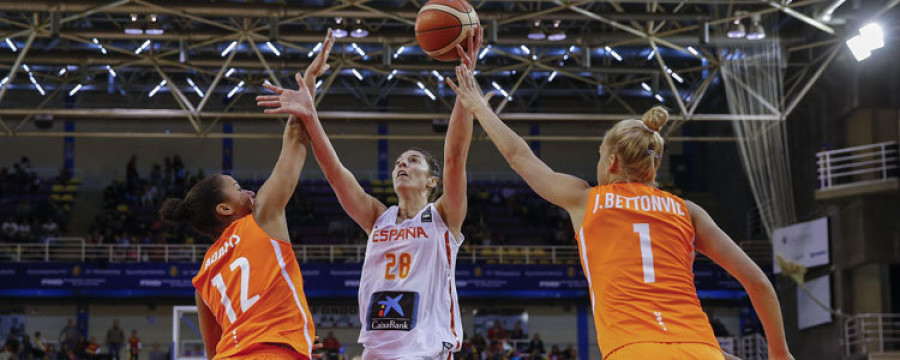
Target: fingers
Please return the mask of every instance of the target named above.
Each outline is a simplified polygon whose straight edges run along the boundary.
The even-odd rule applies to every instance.
[[[461,64],[469,64],[470,62],[468,55],[463,49],[461,45],[457,44],[456,46],[456,50],[460,59]]]
[[[283,114],[288,113],[290,112],[286,109],[282,108],[277,108],[273,109],[266,109],[265,108],[264,113],[269,114]]]
[[[281,95],[284,89],[280,87],[272,85],[273,84],[263,83],[263,86],[267,89],[275,93]]]
[[[256,101],[258,102],[263,101],[279,101],[280,97],[281,96],[273,95],[261,95],[256,97]]]
[[[448,77],[449,78],[445,78],[445,81],[450,88],[451,88],[458,96],[460,92],[459,89],[456,84],[454,84],[452,80]]]
[[[488,91],[483,97],[486,102],[489,102],[496,94],[496,92],[492,90],[493,91]]]
[[[299,85],[300,83],[301,87],[304,83],[304,77],[302,73],[301,72],[297,72],[295,75],[295,79]]]
[[[270,107],[277,108],[281,107],[281,102],[279,101],[257,101],[257,105],[261,107]]]
[[[471,55],[473,51],[477,51],[474,47],[474,39],[476,31],[475,28],[471,28],[473,29],[470,29],[469,34],[467,37],[467,43],[468,55]]]
[[[481,48],[482,43],[483,39],[483,34],[484,28],[480,25],[477,26],[477,27],[474,46],[474,50],[473,54],[476,54]]]

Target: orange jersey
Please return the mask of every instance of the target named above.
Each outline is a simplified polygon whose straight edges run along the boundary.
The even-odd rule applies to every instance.
[[[200,296],[214,315],[222,330],[222,337],[218,340],[215,359],[228,358],[265,343],[283,344],[309,358],[315,334],[312,316],[306,301],[301,272],[290,243],[286,241],[272,238],[265,233],[256,222],[251,214],[232,223],[206,253],[199,272],[192,281]]]
[[[605,356],[626,345],[639,342],[688,342],[708,344],[718,348],[718,344],[697,296],[692,269],[694,254],[694,228],[684,201],[674,195],[641,183],[627,183],[593,187],[590,191],[583,223],[576,236],[583,267],[589,284],[598,344],[601,351]]]

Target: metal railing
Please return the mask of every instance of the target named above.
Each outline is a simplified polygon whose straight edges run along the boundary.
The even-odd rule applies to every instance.
[[[106,262],[119,263],[126,262],[139,263],[162,262],[200,262],[210,245],[180,245],[174,244],[158,245],[86,244],[83,238],[54,238],[44,243],[16,243],[0,244],[0,261],[21,262]],[[574,246],[468,246],[464,245],[458,255],[458,263],[517,264],[578,264],[578,249]],[[365,245],[293,245],[295,256],[300,262],[331,263],[362,263],[365,255]]]
[[[865,183],[882,182],[897,176],[894,170],[898,169],[898,142],[884,142],[879,143],[826,151],[816,153],[818,172],[818,188],[823,190]]]
[[[735,355],[744,360],[763,360],[768,359],[768,347],[766,338],[758,333],[746,335],[739,338],[738,343],[738,347]]]
[[[858,314],[848,317],[845,321],[845,340],[846,354],[847,358],[858,355],[866,355],[876,353],[893,352],[900,351],[900,314],[866,313],[868,314]]]

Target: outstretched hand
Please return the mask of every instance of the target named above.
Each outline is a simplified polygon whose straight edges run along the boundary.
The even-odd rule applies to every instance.
[[[299,85],[299,90],[292,90],[269,84],[262,85],[278,95],[262,95],[256,97],[257,105],[268,108],[264,112],[268,114],[289,114],[303,120],[309,119],[317,115],[311,90],[309,85],[304,81],[304,77],[298,73],[295,77]]]
[[[327,34],[320,51],[304,72],[304,79],[305,77],[307,87],[314,92],[316,79],[324,74],[331,67],[327,63],[331,50],[335,42],[335,38],[330,27]]]
[[[474,114],[476,110],[483,109],[491,110],[488,102],[495,94],[492,90],[484,95],[475,78],[473,70],[463,63],[456,67],[457,80],[459,85],[455,84],[449,77],[445,81],[457,95],[458,100],[469,112]]]
[[[479,25],[472,31],[470,31],[467,37],[467,50],[463,50],[461,45],[457,44],[456,47],[460,60],[460,65],[465,65],[471,69],[474,70],[476,66],[478,53],[481,47],[483,36],[483,28]]]

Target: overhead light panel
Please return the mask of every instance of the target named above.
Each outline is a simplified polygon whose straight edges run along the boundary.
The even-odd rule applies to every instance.
[[[499,93],[505,97],[510,100],[512,100],[512,99],[508,92],[502,88],[499,84],[494,81],[492,81],[492,85]]]
[[[231,77],[236,71],[236,69],[235,68],[231,68],[225,73],[225,77]]]
[[[652,90],[650,86],[647,83],[643,82],[642,81],[641,85],[644,90],[649,92],[650,91]]]
[[[406,47],[404,46],[400,46],[397,50],[393,55],[393,58],[396,59],[397,59],[399,55],[400,55],[405,51]]]
[[[655,94],[655,96],[654,96],[660,103],[664,103],[665,102],[663,97],[659,94]]]
[[[43,96],[47,95],[46,94],[44,90],[41,86],[36,80],[32,72],[28,71],[29,78],[31,82],[35,87],[38,92]]]
[[[745,27],[741,22],[740,16],[742,16],[746,13],[742,12],[736,12],[735,15],[737,18],[732,21],[727,27],[726,36],[729,38],[744,38],[746,35]]]
[[[481,52],[478,57],[479,60],[483,59],[487,54],[491,48],[491,46],[489,43]]]
[[[221,52],[221,57],[224,57],[230,53],[237,45],[237,41],[232,41],[228,47]]]
[[[189,85],[199,97],[203,98],[205,96],[204,94],[194,82],[191,78],[187,77],[186,80]]]
[[[74,88],[69,91],[68,95],[70,96],[74,96],[78,91],[82,89],[83,85],[81,84],[77,84]]]
[[[117,75],[116,71],[109,65],[106,65],[106,67],[110,76],[112,77],[116,77]]]
[[[364,78],[355,68],[352,68],[351,71],[352,74],[361,81],[365,79]]]
[[[314,48],[307,54],[309,58],[314,57],[312,56],[322,48],[323,44],[322,42],[318,42]]]
[[[388,81],[391,81],[396,75],[398,71],[398,70],[395,69],[391,71],[387,78]]]
[[[620,62],[624,60],[623,59],[616,51],[612,49],[608,46],[606,46],[605,49],[610,55],[618,61]]]
[[[97,45],[100,50],[102,54],[106,55],[108,53],[106,48],[101,44],[97,38],[93,38],[92,40],[95,45]]]
[[[527,55],[531,54],[531,50],[526,46],[524,45],[520,45],[520,49]]]
[[[245,83],[243,80],[242,80],[227,94],[227,96],[229,99],[234,96],[237,92],[241,90]]]
[[[321,80],[318,80],[315,84],[315,88],[317,89],[323,85],[324,81],[320,79]]]
[[[351,47],[361,56],[365,57],[366,56],[366,52],[361,49],[356,43],[351,43]]]
[[[878,49],[884,46],[884,32],[881,26],[875,23],[871,23],[860,28],[859,32],[860,34],[853,37],[846,41],[846,44],[857,61],[862,61],[869,57],[873,51]]]
[[[655,56],[655,49],[651,49],[651,50],[646,59],[649,61],[650,60]]]
[[[444,81],[444,77],[438,72],[436,70],[432,70],[432,75],[436,77],[438,81],[442,82]]]
[[[546,38],[546,34],[543,31],[541,27],[541,20],[534,20],[532,27],[527,36],[530,40],[542,40]]]
[[[14,43],[10,38],[6,38],[5,41],[6,43],[13,52],[17,52],[18,48],[16,47]]]
[[[762,17],[758,14],[752,16],[752,22],[748,32],[746,34],[746,39],[751,40],[760,40],[765,38],[766,34],[764,29],[760,22]]]
[[[166,80],[162,80],[161,82],[148,93],[148,97],[153,97],[162,87],[166,85],[167,81]]]
[[[266,44],[269,49],[277,56],[281,56],[281,51],[280,51],[269,41],[267,41]]]
[[[66,66],[62,67],[58,73],[58,77],[61,77],[66,74],[67,70]]]
[[[140,47],[135,50],[135,54],[137,55],[144,51],[146,49],[151,45],[151,40],[147,39]]]
[[[558,74],[558,72],[557,71],[553,71],[548,78],[548,82],[552,82]]]
[[[687,51],[696,56],[699,56],[700,54],[696,49],[690,46],[686,47],[686,49]]]

